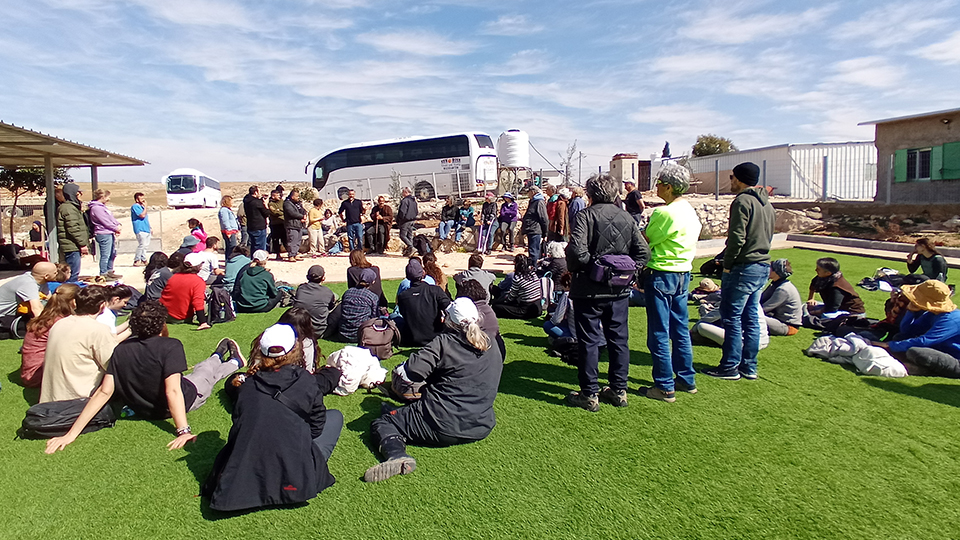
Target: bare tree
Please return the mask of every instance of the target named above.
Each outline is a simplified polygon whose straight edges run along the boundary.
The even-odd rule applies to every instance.
[[[577,140],[574,140],[574,142],[568,146],[565,156],[561,155],[560,167],[564,176],[563,185],[567,186],[571,185],[573,178],[577,171],[575,168],[574,157],[577,156]]]

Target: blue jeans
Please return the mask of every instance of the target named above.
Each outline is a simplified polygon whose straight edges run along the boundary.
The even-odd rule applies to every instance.
[[[259,250],[266,250],[267,242],[267,229],[255,230],[249,229],[248,232],[249,244],[250,242],[251,258],[253,253]]]
[[[574,337],[570,331],[568,326],[564,325],[556,325],[549,319],[545,321],[543,327],[548,335],[556,338],[569,337]]]
[[[464,224],[458,224],[455,229],[456,232],[455,237],[455,242],[460,243],[462,239],[463,232],[470,228]]]
[[[100,275],[106,274],[113,270],[114,265],[114,261],[116,257],[115,244],[115,235],[112,233],[108,234],[95,234],[95,240],[98,246]]]
[[[77,282],[80,275],[81,263],[81,253],[77,251],[64,253],[64,260],[66,264],[70,266],[71,272],[71,277],[66,281],[72,283]]]
[[[628,343],[628,297],[613,299],[601,299],[577,298],[573,299],[579,353],[578,378],[581,392],[588,395],[596,395],[599,391],[599,349],[602,344],[606,344],[609,357],[609,385],[616,391],[627,389],[630,358]]]
[[[238,235],[235,233],[231,234],[223,234],[225,259],[228,260],[233,251],[238,245]]]
[[[364,228],[362,223],[354,223],[346,225],[350,250],[359,249],[363,249],[363,240]]]
[[[541,249],[541,245],[542,235],[527,234],[528,252],[532,262],[536,263],[540,259]]]
[[[450,235],[454,228],[454,220],[448,220],[446,221],[440,221],[438,227],[438,237],[442,240],[446,240]]]
[[[760,335],[759,308],[759,300],[764,286],[769,278],[769,263],[753,263],[734,266],[730,272],[725,272],[722,277],[720,313],[725,333],[719,370],[724,371],[738,370],[748,374],[756,374]]]
[[[648,328],[647,335],[647,345],[652,357],[654,385],[665,392],[673,392],[675,386],[674,375],[688,387],[695,388],[693,361],[693,352],[688,325],[689,321],[687,302],[690,277],[690,272],[668,272],[654,270],[645,280],[644,288]]]

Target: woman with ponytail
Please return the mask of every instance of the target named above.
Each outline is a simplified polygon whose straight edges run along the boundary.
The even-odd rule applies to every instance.
[[[502,368],[502,358],[498,347],[491,346],[491,340],[479,325],[479,313],[472,299],[461,297],[452,302],[445,311],[445,330],[394,370],[393,375],[408,384],[424,383],[419,400],[398,409],[390,410],[375,420],[371,426],[373,443],[377,445],[384,461],[368,469],[363,477],[366,482],[378,482],[399,474],[409,474],[416,469],[416,461],[406,453],[406,444],[440,447],[472,442],[484,439],[496,424],[493,405],[498,389]]]
[[[232,414],[233,422],[227,443],[217,456],[212,471],[201,489],[201,494],[210,497],[210,508],[221,511],[235,511],[271,506],[304,503],[335,482],[326,465],[343,427],[343,416],[338,410],[326,410],[322,398],[338,385],[341,370],[326,366],[310,375],[304,368],[303,346],[294,329],[287,324],[275,324],[264,331],[253,343],[249,368],[245,374],[235,375],[226,382],[226,395],[235,403]]]

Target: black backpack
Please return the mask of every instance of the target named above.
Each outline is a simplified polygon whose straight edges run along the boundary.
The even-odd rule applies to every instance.
[[[208,317],[209,324],[228,322],[235,320],[236,316],[230,295],[224,287],[212,287],[207,299]]]
[[[80,415],[90,398],[79,398],[71,400],[46,402],[32,406],[27,411],[21,427],[17,432],[17,436],[22,439],[47,439],[65,435],[70,429]],[[116,416],[108,403],[90,421],[81,433],[88,433],[108,427],[113,427],[116,422]]]
[[[413,246],[421,257],[432,251],[429,239],[423,234],[417,234],[413,239]]]
[[[278,292],[281,296],[281,298],[278,304],[279,307],[292,307],[295,296],[295,288],[290,283],[283,281],[277,281],[276,285]]]

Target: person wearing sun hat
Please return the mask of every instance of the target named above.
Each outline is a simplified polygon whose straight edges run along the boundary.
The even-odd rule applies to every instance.
[[[951,292],[947,284],[937,280],[929,280],[917,285],[905,285],[901,287],[901,294],[911,302],[900,323],[900,332],[889,342],[873,342],[873,345],[885,348],[902,361],[911,375],[929,375],[956,378],[960,378],[960,312],[950,297]]]
[[[426,383],[421,390],[422,398],[398,409],[389,409],[371,423],[372,440],[385,460],[365,471],[364,480],[368,482],[382,481],[399,474],[408,474],[416,470],[416,460],[406,453],[406,444],[442,447],[482,440],[491,432],[496,423],[493,405],[498,390],[503,363],[499,348],[494,346],[479,325],[479,313],[472,299],[463,297],[455,300],[446,308],[444,320],[446,329],[423,348],[414,352],[407,360],[395,369],[392,376],[410,383]]]
[[[284,324],[276,324],[267,328],[254,342],[247,372],[230,377],[225,384],[225,395],[233,404],[233,422],[226,444],[215,458],[211,472],[201,488],[201,495],[209,498],[210,508],[220,511],[234,511],[270,506],[303,503],[335,483],[327,465],[343,427],[343,414],[339,411],[326,408],[322,399],[336,388],[341,375],[339,368],[326,366],[311,374],[303,368],[303,349],[293,328]]]

